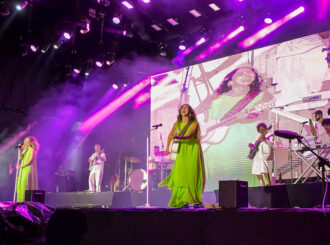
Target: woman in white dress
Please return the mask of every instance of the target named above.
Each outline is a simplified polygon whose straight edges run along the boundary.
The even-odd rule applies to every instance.
[[[257,135],[255,143],[250,143],[248,147],[252,148],[256,145],[258,148],[258,152],[257,150],[256,154],[253,159],[252,172],[252,174],[257,176],[259,180],[259,182],[262,186],[266,186],[263,178],[262,175],[264,175],[268,183],[268,185],[271,185],[270,175],[269,174],[268,162],[267,161],[271,152],[272,144],[267,134],[268,133],[267,126],[265,123],[261,123],[257,125],[257,127],[258,135]]]

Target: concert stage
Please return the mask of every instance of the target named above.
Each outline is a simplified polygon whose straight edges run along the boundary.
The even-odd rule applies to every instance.
[[[322,204],[322,183],[306,183],[304,184],[291,184],[262,187],[248,187],[248,202],[250,207],[263,208],[285,208],[296,207],[311,208]],[[99,193],[77,192],[47,192],[45,198],[45,202],[48,204],[58,208],[85,207],[98,207],[121,208],[133,208],[144,205],[146,202],[146,192],[127,192],[103,192]],[[150,204],[162,208],[166,208],[171,196],[171,192],[165,189],[164,190],[154,191],[150,192]],[[203,203],[214,203],[218,202],[218,190],[211,192],[204,192]],[[326,204],[330,204],[330,194],[328,194],[326,198]]]

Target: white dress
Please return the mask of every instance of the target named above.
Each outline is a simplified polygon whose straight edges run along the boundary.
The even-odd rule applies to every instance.
[[[268,164],[267,160],[268,160],[271,150],[271,142],[267,140],[266,142],[264,141],[259,144],[257,153],[253,159],[252,172],[253,175],[258,175],[266,173],[269,173]],[[259,138],[261,134],[259,133],[257,136],[255,141]]]

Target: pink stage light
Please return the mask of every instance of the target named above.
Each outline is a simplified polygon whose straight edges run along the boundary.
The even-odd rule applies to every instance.
[[[28,3],[28,1],[25,1],[24,4],[21,5],[17,4],[16,7],[17,10],[20,11],[27,7]]]
[[[70,40],[71,39],[71,35],[67,32],[64,32],[63,35],[65,39]]]
[[[130,9],[134,8],[132,4],[131,4],[127,1],[123,1],[122,3],[126,8]]]
[[[142,105],[143,104],[150,100],[151,96],[151,92],[149,91],[150,92],[141,93],[134,101],[134,108],[136,109]]]
[[[272,23],[272,19],[270,18],[265,18],[264,21],[266,24],[271,24]]]
[[[32,44],[31,46],[30,44],[30,48],[32,52],[37,52],[38,48],[38,47]]]
[[[297,16],[305,11],[305,8],[302,6],[297,9],[293,11],[279,20],[266,27],[265,27],[249,37],[242,41],[240,44],[241,47],[246,48],[250,47],[256,43],[261,39],[262,39],[269,34],[274,31],[287,22],[293,18]]]
[[[196,60],[198,61],[202,61],[203,60],[208,56],[217,50],[226,43],[238,35],[245,30],[244,26],[239,26],[239,27],[227,35],[226,37],[219,41],[214,44],[210,47],[204,52],[197,56]]]
[[[99,61],[97,61],[95,62],[96,66],[101,67],[103,66],[103,63]]]
[[[84,133],[86,133],[90,131],[94,128],[104,120],[130,100],[137,94],[140,92],[149,85],[151,80],[150,77],[149,77],[144,80],[140,82],[136,85],[127,91],[119,97],[98,111],[90,117],[87,119],[80,125],[79,130]]]

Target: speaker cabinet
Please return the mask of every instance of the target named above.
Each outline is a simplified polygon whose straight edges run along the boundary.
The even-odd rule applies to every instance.
[[[43,190],[26,190],[25,193],[25,201],[30,201],[44,203],[45,197],[45,191]]]
[[[219,206],[223,208],[231,208],[248,207],[248,182],[246,181],[234,180],[230,180],[228,181],[219,181]]]

